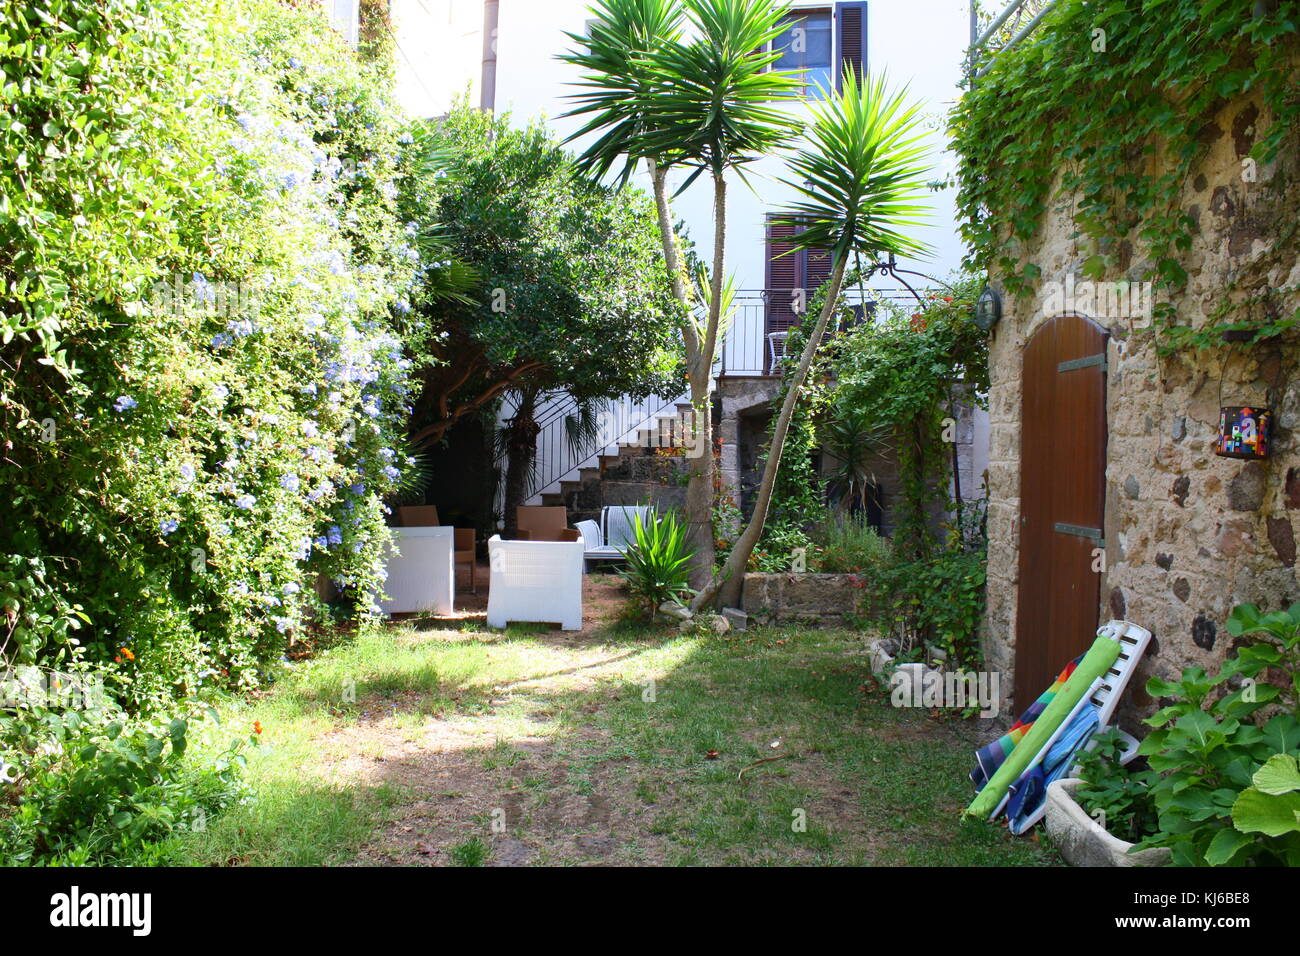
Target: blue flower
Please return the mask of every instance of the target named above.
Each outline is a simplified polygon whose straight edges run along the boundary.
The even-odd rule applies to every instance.
[[[256,498],[250,494],[244,494],[235,499],[235,506],[243,510],[251,510],[254,506],[256,502]]]
[[[135,408],[138,404],[135,399],[125,395],[118,397],[113,407],[119,413]]]
[[[177,519],[163,519],[160,523],[159,529],[164,536],[169,535],[177,530],[179,523]]]
[[[299,490],[300,484],[300,479],[295,473],[289,473],[282,476],[280,480],[280,485],[287,490],[295,492]]]

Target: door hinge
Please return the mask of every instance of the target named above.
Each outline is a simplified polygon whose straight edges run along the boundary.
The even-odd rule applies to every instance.
[[[1105,353],[1098,354],[1058,363],[1058,372],[1065,372],[1095,366],[1099,366],[1104,373],[1109,369]]]
[[[1054,530],[1058,533],[1068,534],[1091,539],[1097,542],[1099,546],[1104,547],[1104,535],[1101,529],[1058,522],[1054,524]]]

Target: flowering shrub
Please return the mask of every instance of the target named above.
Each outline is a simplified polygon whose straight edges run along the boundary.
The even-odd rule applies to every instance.
[[[16,626],[11,634],[24,660],[41,662],[78,652],[105,671],[108,691],[135,710],[151,710],[215,684],[254,685],[311,612],[318,574],[332,577],[367,605],[382,576],[383,504],[405,465],[399,442],[410,401],[409,362],[391,328],[421,267],[413,238],[395,213],[405,138],[382,71],[358,59],[315,6],[287,7],[271,0],[53,0],[39,17],[31,6],[9,6],[0,17],[5,42],[46,45],[43,57],[6,62],[6,80],[22,90],[0,105],[0,147],[8,172],[0,178],[0,340],[0,428],[5,436],[0,481],[8,510],[0,529],[0,552],[40,562],[43,579],[89,622],[82,629]],[[26,565],[0,564],[0,592],[18,595]]]

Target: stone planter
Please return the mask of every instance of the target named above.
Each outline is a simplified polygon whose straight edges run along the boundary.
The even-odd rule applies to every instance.
[[[1053,781],[1047,788],[1045,824],[1047,832],[1064,859],[1072,865],[1083,867],[1150,867],[1167,865],[1172,854],[1168,848],[1152,848],[1133,854],[1127,852],[1134,845],[1114,837],[1089,816],[1074,798],[1074,792],[1082,781],[1077,778],[1066,778]]]
[[[743,597],[743,610],[752,618],[762,622],[775,624],[792,623],[814,626],[842,626],[847,618],[858,614],[862,593],[859,576],[852,574],[796,573],[747,573],[744,580]]]
[[[895,649],[893,642],[882,639],[876,639],[868,643],[868,654],[872,673],[878,677],[892,672],[895,658],[893,653]]]

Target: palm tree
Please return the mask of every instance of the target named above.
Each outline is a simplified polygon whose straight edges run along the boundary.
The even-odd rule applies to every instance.
[[[871,459],[887,449],[888,439],[887,430],[870,419],[866,410],[846,403],[839,403],[831,408],[817,429],[819,439],[836,464],[828,482],[828,491],[841,508],[851,513],[854,509],[866,511],[875,476],[871,468]]]
[[[890,92],[883,78],[859,80],[852,70],[846,70],[840,92],[829,96],[821,106],[813,106],[808,146],[789,163],[794,177],[786,182],[802,195],[780,218],[800,231],[795,243],[801,248],[830,248],[834,263],[825,302],[808,337],[799,364],[791,379],[778,417],[751,518],[736,543],[722,571],[696,597],[691,606],[697,610],[719,599],[724,606],[737,605],[748,560],[762,533],[790,421],[814,355],[839,301],[847,262],[853,254],[925,254],[925,246],[897,230],[920,223],[924,207],[915,203],[926,188],[927,165],[919,120],[919,105],[905,103],[906,91]]]
[[[569,34],[579,48],[561,58],[584,69],[582,92],[572,96],[577,106],[566,115],[589,117],[572,139],[599,132],[601,136],[579,157],[580,164],[603,175],[621,161],[624,181],[640,161],[645,161],[653,186],[665,256],[680,312],[695,423],[686,507],[688,539],[693,550],[692,583],[700,587],[711,577],[714,555],[712,520],[714,469],[710,395],[713,366],[729,298],[724,277],[727,173],[738,171],[793,140],[799,123],[779,106],[802,90],[799,72],[772,69],[780,54],[768,48],[784,29],[782,19],[790,7],[784,0],[602,0],[591,8],[595,18],[588,38]],[[688,274],[675,228],[667,185],[668,172],[675,167],[690,171],[683,190],[704,173],[711,174],[714,191],[714,243],[711,269],[698,287]],[[691,39],[682,35],[689,23]]]

